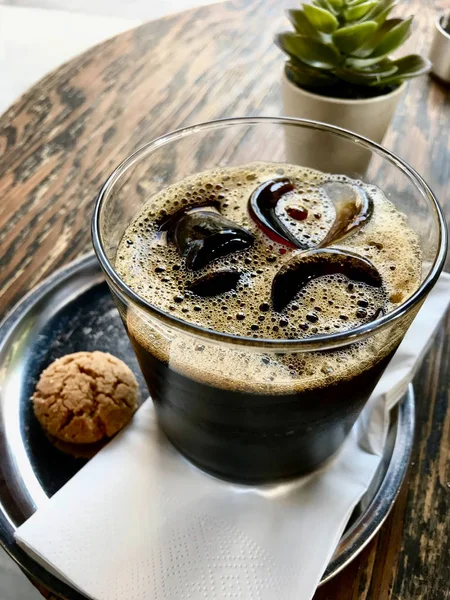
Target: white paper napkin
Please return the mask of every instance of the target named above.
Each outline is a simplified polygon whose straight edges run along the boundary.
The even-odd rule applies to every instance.
[[[209,476],[192,466],[175,451],[158,430],[151,401],[147,401],[139,410],[132,423],[26,522],[17,530],[17,542],[41,563],[96,600],[229,600],[310,600],[333,554],[353,509],[367,488],[378,466],[388,424],[388,411],[403,394],[448,304],[450,295],[450,275],[443,275],[427,300],[383,376],[363,413],[336,458],[321,471],[288,483],[251,487],[226,483]]]

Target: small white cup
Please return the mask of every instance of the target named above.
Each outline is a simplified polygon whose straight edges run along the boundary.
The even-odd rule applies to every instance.
[[[436,29],[429,57],[433,64],[432,71],[435,75],[445,82],[450,83],[450,33],[446,32],[450,29],[450,13],[438,15],[435,24]]]

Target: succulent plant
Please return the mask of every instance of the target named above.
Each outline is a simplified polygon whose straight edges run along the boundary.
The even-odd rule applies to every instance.
[[[396,87],[406,79],[420,75],[430,70],[431,63],[419,55],[413,54],[394,59],[389,56],[401,46],[410,35],[412,19],[388,18],[395,5],[395,0],[313,0],[311,4],[304,4],[298,9],[289,10],[287,14],[295,30],[278,34],[275,41],[290,58],[285,67],[287,77],[297,86],[315,91],[324,95],[333,95],[360,96],[372,96],[384,93]]]

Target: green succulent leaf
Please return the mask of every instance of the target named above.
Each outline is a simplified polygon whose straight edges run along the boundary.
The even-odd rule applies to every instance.
[[[382,0],[378,2],[377,1],[377,5],[373,7],[373,9],[365,17],[371,20],[376,20],[380,23],[383,21],[382,15],[387,9],[389,13],[393,9],[395,4],[396,4],[396,0]],[[381,21],[378,20],[381,16]]]
[[[297,61],[288,61],[285,66],[285,71],[288,79],[300,87],[311,88],[319,88],[328,87],[336,82],[336,78],[326,72],[319,71]]]
[[[412,17],[400,22],[387,31],[382,40],[375,48],[371,56],[376,57],[385,56],[395,50],[406,41],[410,34],[412,19]]]
[[[329,4],[336,10],[340,10],[343,6],[344,4],[344,0],[328,0]],[[362,0],[360,1],[364,1],[366,0]]]
[[[398,68],[398,72],[402,74],[403,77],[408,77],[415,76],[427,73],[431,70],[432,65],[431,61],[419,55],[415,54],[411,54],[396,60],[392,62]]]
[[[338,21],[334,15],[327,10],[323,8],[307,4],[303,5],[303,10],[307,18],[313,26],[316,29],[324,33],[332,33],[339,25]]]
[[[365,43],[368,37],[372,35],[377,29],[377,23],[370,21],[359,23],[345,27],[341,27],[339,30],[335,31],[332,37],[334,43],[340,51],[346,54],[351,54]]]
[[[331,70],[339,64],[341,58],[337,50],[332,46],[319,41],[313,38],[290,32],[286,32],[278,35],[275,40],[282,50],[292,57],[311,67],[326,70]]]
[[[383,56],[379,57],[371,57],[366,58],[362,58],[348,57],[345,62],[345,68],[357,70],[372,66],[382,61],[384,57]]]
[[[359,69],[367,67],[380,62],[382,59],[395,50],[409,37],[412,17],[393,27],[383,38],[381,42],[374,49],[367,58],[349,57],[346,61],[346,68],[350,68]]]
[[[352,0],[348,2],[347,1],[347,6],[350,7],[354,6],[367,2],[367,0]]]
[[[336,71],[336,76],[350,83],[358,85],[372,85],[377,84],[380,80],[394,75],[397,73],[398,69],[394,62],[388,59],[386,59],[376,65],[359,70],[351,70],[343,68]]]
[[[380,26],[376,30],[371,37],[369,36],[364,44],[357,49],[357,50],[353,52],[353,55],[358,58],[365,58],[370,56],[374,51],[381,43],[385,37],[388,32],[401,23],[402,23],[402,19],[391,19],[386,21]]]
[[[331,13],[331,14],[336,16],[339,12],[339,9],[335,9],[331,1],[332,0],[313,0],[313,4],[318,7],[320,7],[326,10]]]
[[[378,4],[378,0],[370,0],[360,4],[348,7],[344,12],[344,16],[347,21],[352,21],[359,20],[363,18]]]
[[[391,85],[399,83],[407,79],[413,78],[427,73],[431,70],[432,64],[429,60],[418,55],[408,55],[391,62],[397,69],[394,75],[384,76],[380,82],[377,82],[377,85]]]
[[[302,9],[292,9],[287,11],[288,18],[294,27],[297,33],[320,40],[322,39],[322,34],[318,31],[314,27],[307,18],[304,13]]]
[[[365,18],[369,18],[374,21],[381,25],[385,22],[390,13],[394,7],[394,5],[392,4],[384,9],[384,10],[375,15],[373,18],[369,15]]]

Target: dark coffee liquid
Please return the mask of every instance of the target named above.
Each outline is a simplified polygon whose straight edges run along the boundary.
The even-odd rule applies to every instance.
[[[131,337],[133,345],[156,408],[161,426],[172,443],[196,465],[223,478],[248,483],[258,483],[298,475],[315,469],[334,454],[342,444],[392,356],[394,350],[371,368],[350,380],[332,384],[327,388],[282,395],[255,394],[223,389],[197,381],[179,373],[151,354]]]
[[[184,321],[215,331],[251,338],[298,339],[347,330],[376,319],[409,297],[419,285],[421,262],[417,236],[379,189],[337,176],[332,176],[290,165],[255,164],[240,168],[220,169],[184,180],[151,199],[127,229],[117,252],[116,269],[126,283],[147,301]],[[129,305],[124,320],[164,430],[175,446],[197,465],[224,478],[257,483],[310,471],[334,454],[344,440],[405,332],[408,322],[342,348],[323,352],[320,345],[306,352],[266,351],[222,341],[217,343],[158,322]]]

